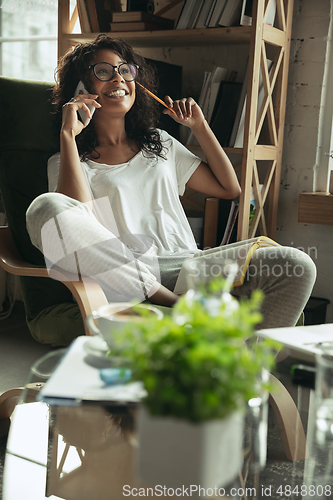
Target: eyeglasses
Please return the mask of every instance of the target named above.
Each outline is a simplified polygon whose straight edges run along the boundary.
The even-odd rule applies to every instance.
[[[117,69],[119,74],[125,81],[129,82],[135,80],[137,76],[138,72],[139,66],[135,64],[123,63],[117,66],[114,66],[106,62],[102,62],[91,65],[88,69],[92,68],[97,79],[101,81],[108,81],[112,79],[115,74],[115,70]]]

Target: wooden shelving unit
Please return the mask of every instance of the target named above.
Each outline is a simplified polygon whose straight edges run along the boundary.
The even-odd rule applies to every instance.
[[[238,232],[237,239],[241,240],[255,236],[259,226],[260,233],[274,238],[276,231],[285,115],[293,7],[293,0],[276,0],[277,6],[275,27],[267,26],[265,22],[271,0],[254,0],[252,26],[187,30],[173,30],[149,32],[111,32],[109,36],[122,38],[135,47],[213,46],[212,45],[250,43],[246,110],[243,148],[225,148],[227,154],[242,154],[241,181],[242,193],[240,197]],[[95,38],[97,33],[72,34],[76,12],[70,20],[69,0],[59,0],[58,5],[59,26],[58,31],[58,55],[62,55],[72,46]],[[249,224],[251,187],[253,188],[257,209],[249,232]],[[268,74],[266,53],[268,46],[274,46],[273,66]],[[264,89],[264,98],[257,116],[260,70]],[[264,144],[259,143],[264,122],[268,127],[268,138]],[[264,167],[258,170],[258,162],[264,162]],[[263,186],[260,192],[260,182]]]
[[[175,46],[191,46],[214,45],[219,45],[222,43],[227,43],[231,44],[238,43],[250,43],[251,27],[233,27],[229,28],[200,29],[192,30],[166,30],[138,32],[112,32],[112,36],[125,39],[132,47],[152,47]],[[64,35],[64,40],[67,40],[70,45],[74,41],[77,43],[91,39],[98,34],[94,34]]]

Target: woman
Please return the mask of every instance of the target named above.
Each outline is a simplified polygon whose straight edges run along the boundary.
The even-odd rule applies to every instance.
[[[27,226],[32,241],[44,254],[47,261],[82,276],[93,276],[103,288],[109,301],[142,300],[148,298],[153,303],[171,306],[179,299],[173,290],[182,262],[198,253],[194,239],[178,198],[187,186],[211,196],[230,199],[240,195],[240,187],[231,163],[209,127],[199,107],[192,98],[173,101],[168,95],[165,100],[169,108],[166,113],[179,123],[190,128],[198,140],[207,160],[203,162],[165,132],[155,128],[158,112],[155,102],[137,82],[154,91],[154,82],[152,74],[144,60],[123,41],[111,39],[105,35],[99,35],[94,42],[81,45],[65,55],[58,68],[58,82],[53,93],[58,116],[62,114],[60,137],[60,152],[48,161],[49,190],[57,192],[40,195],[27,210]],[[265,293],[263,326],[289,326],[295,323],[311,292],[315,277],[315,268],[310,258],[301,252],[285,248],[281,256],[274,247],[274,265],[282,265],[287,258],[290,265],[302,266],[302,276],[272,275],[272,254],[269,250],[258,250],[251,262],[267,266],[266,274],[257,272],[235,291],[234,295],[249,294],[254,288],[261,288]],[[86,128],[78,118],[78,111],[83,110],[87,117],[91,118],[88,105],[96,109]],[[83,83],[88,92],[72,97],[79,81]]]

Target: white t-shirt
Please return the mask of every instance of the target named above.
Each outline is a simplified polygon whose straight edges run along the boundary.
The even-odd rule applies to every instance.
[[[197,246],[179,198],[184,193],[185,185],[202,160],[194,155],[165,131],[159,130],[163,144],[167,148],[164,152],[166,160],[159,157],[146,158],[141,150],[128,162],[117,165],[102,164],[89,160],[80,163],[84,172],[94,200],[108,197],[120,238],[124,235],[145,235],[153,238],[157,256],[189,254],[189,252],[197,252]],[[49,191],[55,191],[58,183],[60,160],[60,152],[50,158],[48,162],[48,169]]]

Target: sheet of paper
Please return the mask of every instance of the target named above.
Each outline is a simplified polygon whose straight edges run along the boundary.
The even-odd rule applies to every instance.
[[[321,325],[313,325],[293,327],[268,329],[261,330],[255,333],[260,337],[265,337],[273,339],[281,343],[290,350],[290,354],[299,359],[315,362],[315,354],[322,352],[320,348],[317,344],[323,342],[333,342],[333,324],[323,324]]]
[[[69,405],[80,404],[83,400],[92,401],[125,402],[140,402],[146,394],[145,390],[141,382],[135,382],[124,385],[116,385],[110,386],[104,384],[99,375],[100,370],[98,360],[95,364],[93,357],[88,355],[84,347],[85,343],[91,341],[92,337],[81,336],[74,340],[68,349],[48,381],[39,393],[39,400],[56,405]]]

